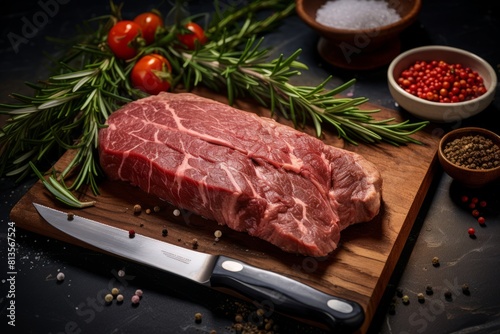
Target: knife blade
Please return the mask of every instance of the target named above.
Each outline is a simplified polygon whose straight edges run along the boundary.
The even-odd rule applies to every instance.
[[[365,318],[363,308],[356,302],[332,296],[286,276],[252,266],[242,261],[225,256],[208,254],[173,245],[169,243],[137,234],[131,239],[127,231],[76,215],[72,215],[71,220],[67,213],[40,204],[32,203],[41,217],[51,225],[64,233],[102,250],[123,258],[186,278],[213,288],[227,288],[259,303],[271,304],[273,309],[278,312],[319,322],[335,330],[355,331],[360,327]]]

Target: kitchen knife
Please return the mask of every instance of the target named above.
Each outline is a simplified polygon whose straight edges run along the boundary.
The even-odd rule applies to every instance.
[[[207,254],[174,245],[138,234],[131,238],[128,231],[103,224],[77,215],[71,215],[33,202],[33,204],[40,215],[50,224],[63,232],[88,244],[120,257],[190,279],[213,288],[226,288],[265,305],[271,305],[273,309],[279,312],[323,323],[332,329],[346,331],[354,331],[360,327],[364,320],[364,312],[358,303],[329,295],[297,281],[282,275],[251,266],[241,261],[224,256]]]

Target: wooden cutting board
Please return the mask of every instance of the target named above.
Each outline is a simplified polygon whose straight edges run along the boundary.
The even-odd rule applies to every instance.
[[[39,216],[31,203],[35,202],[90,218],[126,230],[134,229],[138,233],[188,248],[193,248],[192,239],[197,239],[199,252],[228,255],[262,268],[272,270],[301,281],[325,292],[360,303],[365,310],[366,320],[359,332],[366,333],[430,185],[437,165],[436,152],[440,133],[429,127],[413,136],[424,144],[397,147],[387,144],[370,145],[362,144],[357,146],[345,143],[337,137],[335,133],[326,131],[323,139],[325,143],[360,153],[377,166],[383,176],[383,205],[380,214],[372,221],[351,226],[342,232],[339,248],[327,258],[313,258],[288,254],[262,240],[251,237],[244,233],[235,232],[182,210],[176,216],[175,207],[126,183],[105,181],[100,184],[100,196],[94,196],[90,190],[77,194],[81,200],[97,200],[96,206],[80,210],[70,209],[58,203],[40,182],[36,183],[16,205],[11,212],[11,218],[18,227],[84,247],[88,246],[54,229]],[[362,109],[382,109],[373,117],[377,119],[395,118],[401,120],[398,112],[365,103]],[[239,101],[235,107],[269,117],[269,111],[248,102]],[[75,152],[68,150],[55,164],[54,169],[60,172],[68,163]],[[196,93],[221,101],[226,99],[205,91]],[[216,243],[214,235],[215,230],[222,230],[222,237]],[[140,204],[143,210],[140,214],[134,214],[134,204]],[[169,232],[167,236],[161,235],[164,228]],[[282,119],[277,119],[280,123],[290,124]],[[308,133],[313,133],[312,129],[305,129]],[[155,207],[160,209],[157,213]]]

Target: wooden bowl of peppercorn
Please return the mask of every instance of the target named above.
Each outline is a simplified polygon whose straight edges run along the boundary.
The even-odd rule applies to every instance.
[[[438,159],[444,170],[449,176],[464,186],[471,188],[477,188],[482,187],[500,178],[500,136],[493,132],[482,128],[472,127],[466,127],[450,131],[441,138],[438,148]]]
[[[387,73],[388,84],[391,95],[401,108],[418,118],[438,123],[458,123],[481,112],[489,106],[494,99],[497,82],[496,72],[488,62],[476,55],[468,51],[448,46],[433,45],[415,48],[402,53],[390,63]]]

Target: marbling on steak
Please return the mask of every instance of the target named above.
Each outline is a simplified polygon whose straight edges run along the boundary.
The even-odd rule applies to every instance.
[[[340,236],[340,231],[353,223],[369,221],[377,215],[380,207],[382,179],[377,169],[359,154],[326,145],[318,139],[272,120],[188,93],[156,95],[130,103],[113,113],[108,120],[108,127],[100,130],[99,136],[101,165],[110,179],[126,181],[177,206],[267,241],[286,251],[311,256],[324,256],[336,249]]]

